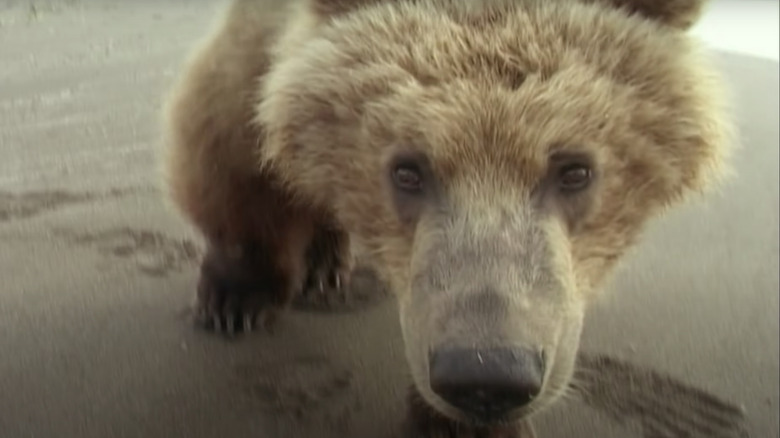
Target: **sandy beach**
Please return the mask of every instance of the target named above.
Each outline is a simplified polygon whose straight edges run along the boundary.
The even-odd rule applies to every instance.
[[[35,2],[6,0],[0,4],[0,402],[0,438],[224,437],[301,438],[388,438],[397,436],[409,381],[394,302],[366,271],[357,278],[352,304],[324,311],[299,307],[285,317],[275,335],[257,333],[230,341],[196,330],[188,320],[202,243],[190,226],[167,205],[159,188],[156,159],[161,99],[190,48],[209,25],[220,3],[203,0],[150,2],[65,0]],[[742,147],[735,156],[736,175],[719,194],[676,210],[650,227],[641,245],[631,254],[586,322],[578,380],[581,391],[535,419],[538,438],[779,438],[778,214],[779,208],[778,62],[730,52],[717,52],[717,60],[733,90]]]

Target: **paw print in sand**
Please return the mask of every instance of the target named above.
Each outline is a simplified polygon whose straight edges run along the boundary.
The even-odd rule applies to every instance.
[[[288,415],[299,421],[313,420],[326,423],[343,430],[349,427],[349,416],[361,407],[352,391],[353,375],[349,370],[337,368],[327,358],[319,356],[305,356],[274,364],[244,366],[237,369],[239,384],[247,395],[264,410],[275,415]]]
[[[644,438],[748,438],[744,414],[740,408],[714,395],[658,372],[605,356],[581,354],[574,381],[576,386],[574,390],[587,405],[603,412],[621,424],[629,422],[636,423],[641,427]]]
[[[139,271],[149,276],[162,277],[181,270],[185,267],[195,265],[200,255],[199,250],[193,242],[185,239],[175,239],[158,232],[146,230],[139,230],[123,227],[92,233],[59,232],[67,239],[76,244],[94,247],[99,252],[106,255],[130,260],[134,263]]]

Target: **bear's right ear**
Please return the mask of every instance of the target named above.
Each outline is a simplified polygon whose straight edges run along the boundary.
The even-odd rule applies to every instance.
[[[693,26],[701,17],[706,5],[711,0],[586,0],[587,2],[606,3],[618,8],[623,9],[631,13],[638,14],[646,18],[660,22],[668,26],[683,30],[687,30]]]
[[[366,5],[375,3],[397,1],[395,0],[309,0],[314,11],[319,17],[334,17],[354,10]]]

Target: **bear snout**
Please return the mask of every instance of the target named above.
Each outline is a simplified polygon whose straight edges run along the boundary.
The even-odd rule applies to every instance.
[[[481,422],[488,422],[506,419],[509,414],[528,405],[542,390],[545,366],[542,354],[534,350],[516,347],[508,348],[501,347],[481,349],[456,347],[446,347],[431,351],[429,358],[429,379],[432,391],[454,407]]]

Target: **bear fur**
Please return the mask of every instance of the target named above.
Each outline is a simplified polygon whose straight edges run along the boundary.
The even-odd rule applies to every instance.
[[[198,320],[215,329],[248,330],[258,322],[269,327],[295,296],[305,292],[331,293],[348,289],[356,253],[379,274],[396,297],[413,387],[409,402],[416,437],[514,437],[522,433],[519,424],[562,397],[572,376],[585,311],[650,219],[714,184],[725,171],[732,139],[720,79],[687,31],[703,13],[706,0],[234,0],[214,30],[195,51],[169,97],[165,112],[165,180],[172,202],[205,237],[208,248],[202,264],[197,295]],[[480,416],[443,395],[433,378],[434,354],[452,348],[489,355],[508,348],[526,363],[502,363],[525,371],[511,378],[536,381],[528,400],[499,415]]]

